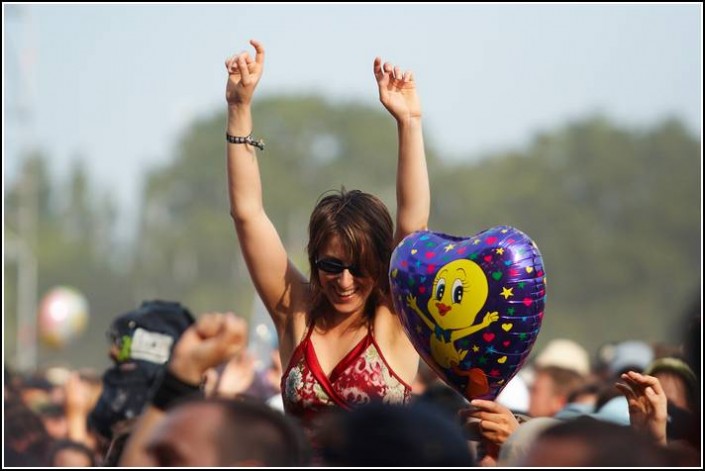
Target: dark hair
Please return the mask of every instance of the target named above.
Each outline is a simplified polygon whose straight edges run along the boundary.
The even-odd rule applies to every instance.
[[[213,404],[220,407],[223,413],[218,445],[218,452],[221,463],[227,464],[245,460],[256,460],[264,467],[280,467],[307,466],[309,459],[309,455],[302,431],[298,426],[280,412],[259,401],[241,396],[235,399],[213,398],[191,403]]]
[[[388,210],[382,201],[375,196],[358,190],[347,191],[343,188],[339,191],[333,192],[323,196],[318,202],[311,215],[309,226],[309,240],[307,248],[310,270],[310,286],[312,297],[309,322],[313,323],[317,318],[322,317],[328,308],[326,299],[322,293],[315,262],[325,244],[334,236],[339,237],[352,264],[359,266],[366,275],[373,279],[375,286],[367,302],[366,313],[370,321],[374,315],[374,308],[389,295],[388,269],[393,246],[393,222]]]
[[[602,421],[589,417],[580,417],[549,428],[540,434],[536,441],[549,441],[557,446],[568,446],[571,442],[581,446],[584,451],[581,455],[576,453],[574,466],[595,467],[653,467],[672,466],[669,455],[665,450],[658,446],[648,437],[628,427]]]
[[[543,373],[551,379],[554,394],[569,397],[572,392],[580,388],[585,384],[585,380],[580,374],[575,371],[555,366],[545,366],[543,367],[538,367],[534,370],[536,375]]]
[[[18,399],[13,399],[4,402],[4,449],[3,464],[8,466],[29,467],[44,467],[49,466],[48,455],[51,439],[38,415]]]
[[[366,467],[408,466],[419,467],[469,467],[475,465],[475,461],[457,420],[452,420],[441,410],[430,404],[416,403],[410,406],[391,405],[374,402],[347,413],[341,413],[320,436],[323,458],[327,466]]]
[[[430,404],[436,407],[445,414],[452,421],[460,423],[459,411],[464,408],[468,407],[468,402],[458,392],[441,382],[435,382],[427,387],[427,389],[416,399],[415,403],[420,404]]]
[[[91,467],[96,467],[98,464],[95,455],[92,450],[82,443],[67,439],[56,440],[52,446],[49,455],[50,466],[58,466],[55,462],[59,453],[65,450],[71,450],[82,454],[88,458]]]
[[[575,389],[568,395],[567,399],[567,403],[571,403],[576,402],[583,396],[594,396],[597,398],[601,391],[602,391],[603,385],[598,382],[586,382],[581,386]],[[610,383],[610,388],[615,389],[612,383]]]

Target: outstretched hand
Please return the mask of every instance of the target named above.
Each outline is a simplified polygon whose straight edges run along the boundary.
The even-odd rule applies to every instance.
[[[408,119],[421,117],[421,107],[416,88],[416,85],[411,71],[402,72],[400,68],[394,66],[390,63],[386,62],[382,66],[382,61],[380,57],[376,57],[374,61],[374,72],[379,90],[379,96],[380,100],[384,106],[398,122]]]
[[[168,368],[175,376],[184,381],[194,384],[199,384],[206,370],[226,361],[244,349],[247,343],[247,326],[245,321],[231,313],[207,313],[201,315],[195,324],[190,327],[179,339],[174,349]]]
[[[663,445],[667,444],[666,430],[668,413],[667,412],[667,399],[659,380],[655,377],[638,373],[633,371],[620,375],[626,384],[616,383],[615,385],[626,398],[628,402],[630,419],[632,427],[650,434],[657,442]]]
[[[264,49],[261,43],[255,40],[250,40],[250,44],[255,48],[255,55],[254,60],[247,51],[232,56],[225,61],[225,66],[228,73],[228,80],[226,88],[226,99],[229,105],[250,105],[254,91],[262,75],[264,60]]]

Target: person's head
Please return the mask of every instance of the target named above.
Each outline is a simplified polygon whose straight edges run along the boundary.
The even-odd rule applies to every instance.
[[[453,389],[442,382],[437,381],[427,387],[421,395],[416,398],[415,402],[421,404],[430,404],[436,407],[447,415],[453,422],[460,422],[459,410],[468,407],[468,403],[466,399]]]
[[[552,366],[562,368],[566,370],[572,370],[585,377],[590,374],[590,361],[589,354],[585,348],[573,340],[564,338],[551,339],[536,358],[534,362],[535,367],[540,368]]]
[[[21,401],[33,411],[37,413],[44,407],[52,403],[52,395],[53,385],[44,377],[40,375],[31,375],[24,378],[20,384],[18,389],[18,393]]]
[[[348,314],[364,312],[371,318],[375,308],[389,293],[388,269],[393,246],[393,222],[388,210],[381,200],[374,196],[357,190],[343,191],[331,193],[321,198],[312,213],[309,224],[309,241],[307,250],[311,273],[310,282],[312,293],[311,313],[313,322],[331,309],[339,313]]]
[[[95,467],[97,465],[93,451],[85,445],[81,443],[69,440],[59,440],[52,445],[50,456],[50,466],[55,467]]]
[[[498,457],[498,466],[518,467],[526,457],[533,444],[542,432],[551,427],[561,423],[560,419],[548,417],[532,418],[520,424],[518,428],[510,435],[501,447]]]
[[[31,466],[44,467],[48,466],[48,453],[51,443],[51,439],[38,415],[18,399],[4,401],[4,452],[3,461],[4,465],[23,467]]]
[[[417,403],[410,406],[403,406],[378,403],[371,403],[353,411],[337,414],[319,433],[323,459],[327,466],[367,467],[409,466],[420,467],[465,467],[474,466],[475,461],[458,421],[450,419],[443,411],[430,404]]]
[[[239,399],[233,400],[214,398],[183,403],[169,412],[166,418],[153,432],[147,443],[147,453],[156,466],[197,466],[201,467],[242,466],[271,466],[276,467],[305,466],[307,457],[300,432],[282,413],[274,410],[264,404],[251,400]]]
[[[69,429],[69,424],[65,412],[65,408],[63,404],[56,404],[50,403],[41,407],[37,412],[50,436],[54,439],[60,440],[68,437]]]
[[[629,340],[620,342],[610,347],[604,345],[602,354],[606,359],[608,377],[615,379],[619,378],[621,374],[631,371],[642,373],[654,358],[654,352],[652,347],[649,343],[639,340]]]
[[[602,387],[601,383],[594,381],[587,382],[570,393],[567,399],[568,403],[583,404],[594,407],[596,403]],[[612,389],[615,389],[612,384]]]
[[[536,368],[533,381],[529,389],[529,415],[533,417],[552,417],[568,403],[568,398],[572,392],[582,386],[584,380],[582,376],[574,371],[558,367],[550,366],[551,367]]]
[[[194,322],[194,317],[188,309],[177,302],[156,300],[142,302],[138,308],[118,316],[112,321],[106,334],[111,344],[110,355],[114,363],[112,367],[105,371],[102,378],[102,391],[88,418],[89,425],[108,441],[112,439],[112,430],[117,423],[139,416],[149,398],[151,390],[170,357],[174,346],[180,337]]]
[[[672,357],[660,358],[651,363],[644,373],[658,378],[669,402],[682,409],[689,411],[693,411],[696,406],[698,391],[698,381],[696,375],[684,361],[678,358]]]
[[[526,456],[517,465],[528,467],[660,467],[672,465],[670,455],[648,438],[628,427],[598,420],[588,417],[580,417],[551,427],[541,433],[530,448]]]

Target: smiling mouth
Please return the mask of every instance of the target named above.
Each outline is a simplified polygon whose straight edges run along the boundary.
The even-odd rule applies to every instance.
[[[337,296],[341,298],[347,298],[351,296],[357,291],[354,287],[350,289],[344,290],[336,290],[334,291]]]

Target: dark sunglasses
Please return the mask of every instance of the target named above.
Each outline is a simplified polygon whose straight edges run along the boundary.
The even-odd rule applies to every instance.
[[[346,265],[338,259],[330,258],[324,258],[326,259],[316,260],[315,265],[318,269],[326,273],[333,274],[341,274],[346,268],[353,276],[360,277],[364,276],[363,272],[355,265]]]

